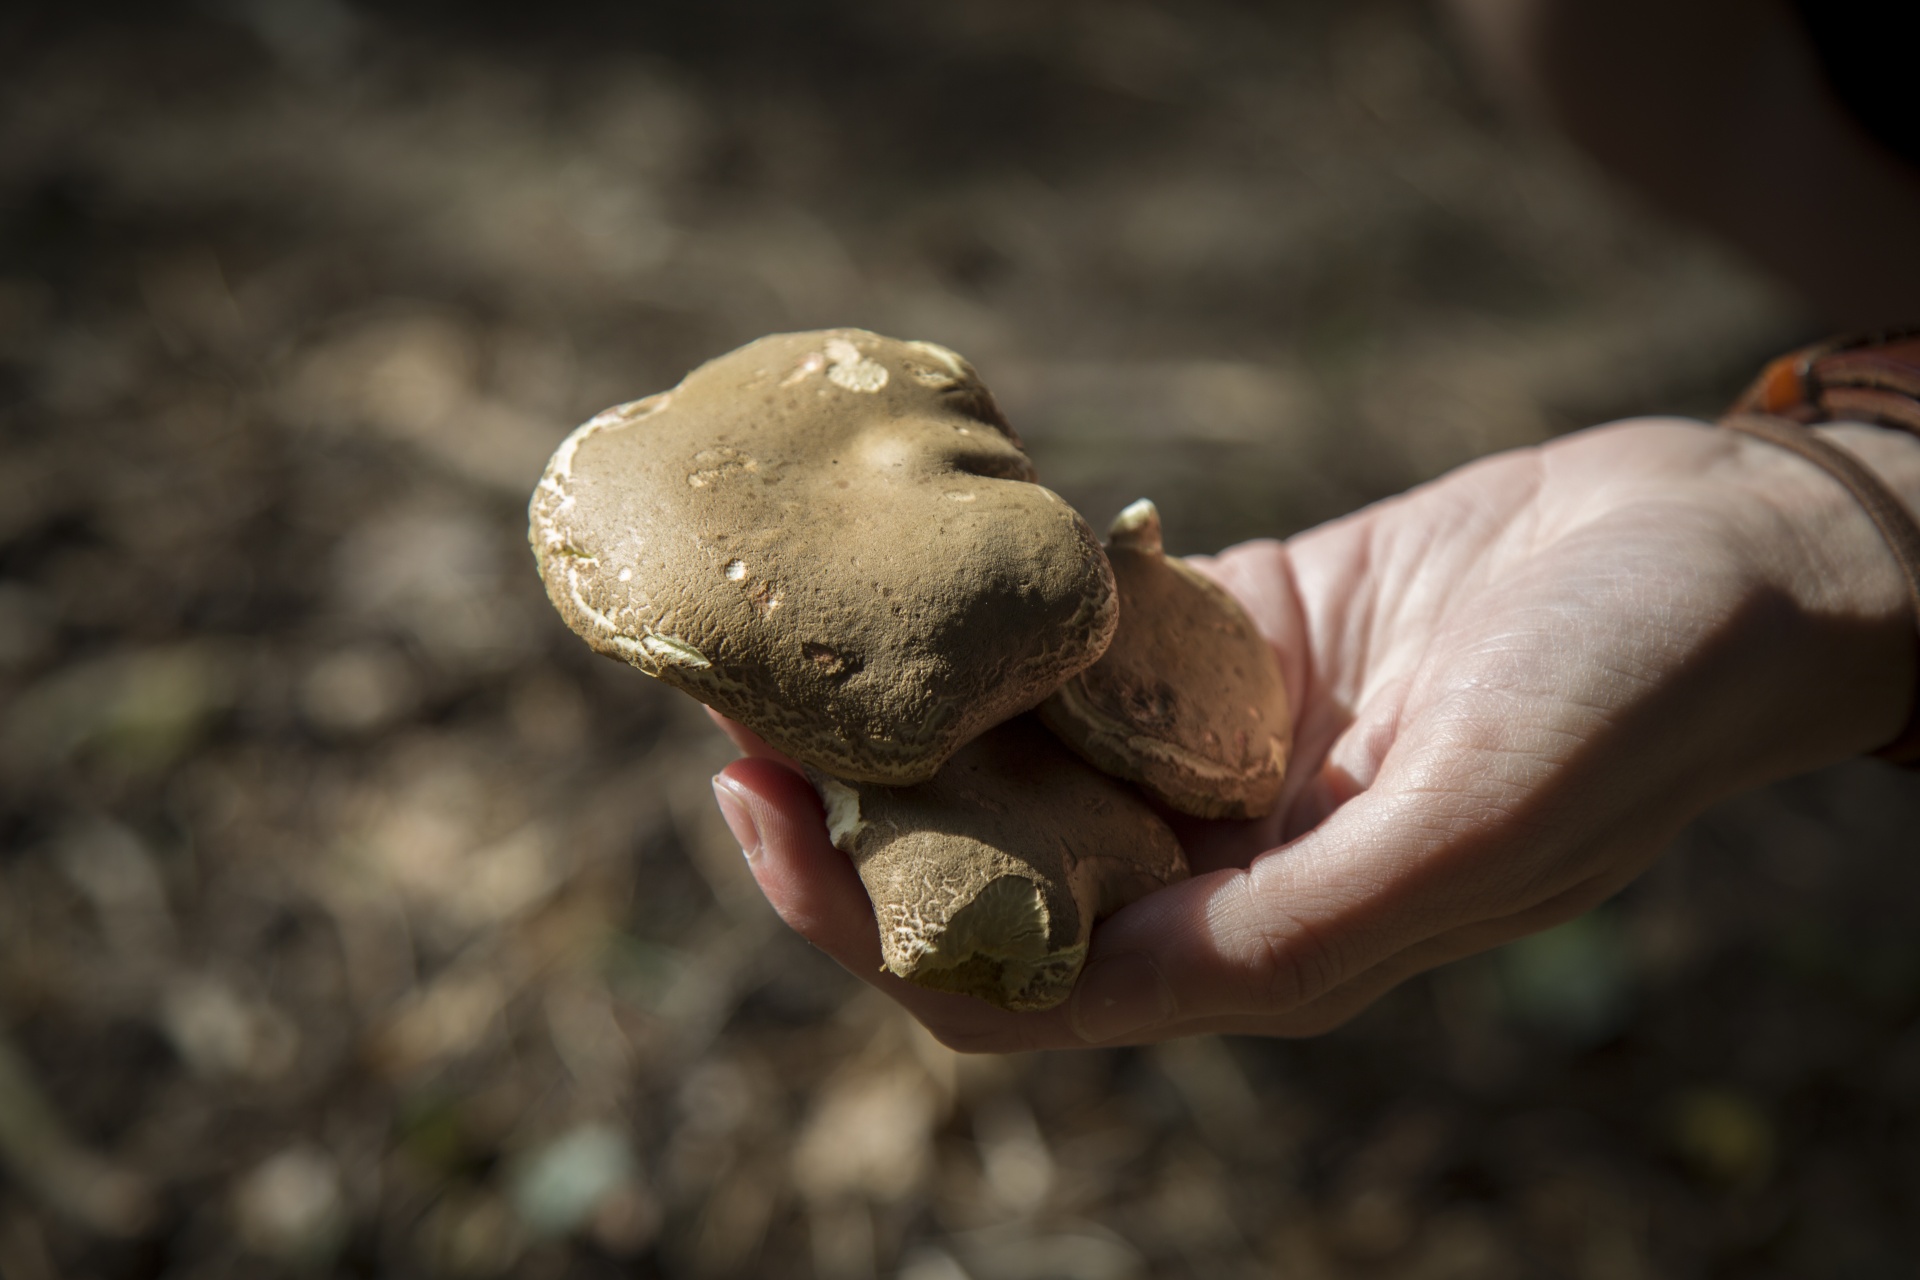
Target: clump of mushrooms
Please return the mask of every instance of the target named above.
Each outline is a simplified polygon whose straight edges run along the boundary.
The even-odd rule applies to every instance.
[[[853,859],[875,907],[887,969],[908,980],[1018,1009],[1048,1008],[1070,992],[1096,920],[1188,872],[1177,840],[1131,782],[1172,808],[1203,816],[1257,817],[1277,801],[1291,721],[1275,655],[1231,596],[1160,549],[1158,514],[1145,502],[1123,512],[1105,551],[1073,508],[1039,483],[1019,440],[970,364],[944,347],[844,329],[766,337],[699,367],[671,390],[599,413],[562,442],[530,502],[530,537],[549,596],[567,623],[594,648],[692,694],[802,764],[822,798],[834,844]]]

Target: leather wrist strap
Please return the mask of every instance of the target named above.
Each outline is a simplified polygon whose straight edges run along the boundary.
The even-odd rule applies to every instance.
[[[1722,419],[1720,425],[1786,448],[1825,470],[1847,489],[1874,522],[1905,575],[1920,639],[1920,525],[1896,494],[1847,450],[1813,433],[1812,424],[1840,420],[1874,423],[1920,436],[1920,330],[1833,339],[1773,360]],[[1920,768],[1920,689],[1918,685],[1905,729],[1875,755],[1906,767]]]

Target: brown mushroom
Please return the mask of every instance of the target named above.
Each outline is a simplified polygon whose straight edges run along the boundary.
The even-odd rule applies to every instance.
[[[1280,794],[1291,742],[1290,706],[1276,654],[1242,607],[1218,585],[1163,551],[1159,514],[1144,498],[1122,511],[1110,530],[1107,550],[1120,598],[1120,627],[1100,661],[1066,682],[1038,711],[1044,722],[1084,757],[1108,773],[1137,782],[1174,809],[1208,818],[1251,818],[1270,813]]]
[[[825,805],[832,842],[852,858],[875,908],[886,970],[924,987],[973,995],[1012,1010],[1046,1009],[1067,997],[1084,961],[1093,924],[1123,906],[1188,874],[1185,856],[1171,831],[1132,789],[1085,764],[1028,715],[992,729],[956,753],[932,781],[911,787],[848,784],[815,772],[810,775]]]
[[[1018,440],[969,364],[943,347],[843,329],[767,337],[699,367],[671,391],[605,411],[572,433],[556,453],[530,505],[531,540],[551,599],[569,624],[595,648],[678,687],[749,727],[797,760],[843,778],[907,785],[931,778],[952,752],[987,728],[1033,706],[1102,653],[1116,624],[1113,581],[1094,534],[1068,504],[1039,485]]]

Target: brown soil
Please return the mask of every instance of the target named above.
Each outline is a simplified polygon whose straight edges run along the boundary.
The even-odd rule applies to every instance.
[[[1920,962],[1914,778],[1861,763],[1738,800],[1701,821],[1641,884],[1576,925],[1410,984],[1345,1031],[1311,1043],[1203,1040],[1156,1049],[1000,1060],[954,1058],[781,928],[755,892],[706,791],[727,751],[691,702],[585,650],[547,606],[524,543],[524,502],[547,452],[572,424],[765,331],[848,324],[947,343],[978,364],[1051,482],[1101,526],[1130,499],[1153,496],[1178,551],[1302,528],[1487,451],[1630,411],[1711,411],[1760,359],[1806,331],[1791,304],[1725,255],[1637,212],[1555,144],[1505,123],[1472,91],[1423,11],[1399,4],[954,0],[535,5],[236,0],[198,5],[15,5],[0,15],[0,1271],[7,1279],[301,1275],[1132,1277],[1898,1276],[1920,1255]]]

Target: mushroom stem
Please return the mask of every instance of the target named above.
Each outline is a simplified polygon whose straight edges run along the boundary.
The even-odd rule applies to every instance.
[[[972,995],[1011,1010],[1045,1009],[1066,998],[1083,964],[1093,924],[1122,906],[1187,875],[1186,859],[1171,831],[1133,790],[1080,761],[1034,721],[1026,715],[992,730],[957,753],[932,781],[907,788],[846,782],[816,773],[810,775],[826,806],[834,844],[851,856],[873,903],[887,971],[921,986]]]
[[[1149,499],[1141,498],[1125,507],[1115,518],[1109,528],[1108,541],[1110,548],[1138,551],[1144,554],[1160,554],[1163,550],[1161,519],[1155,504]]]

